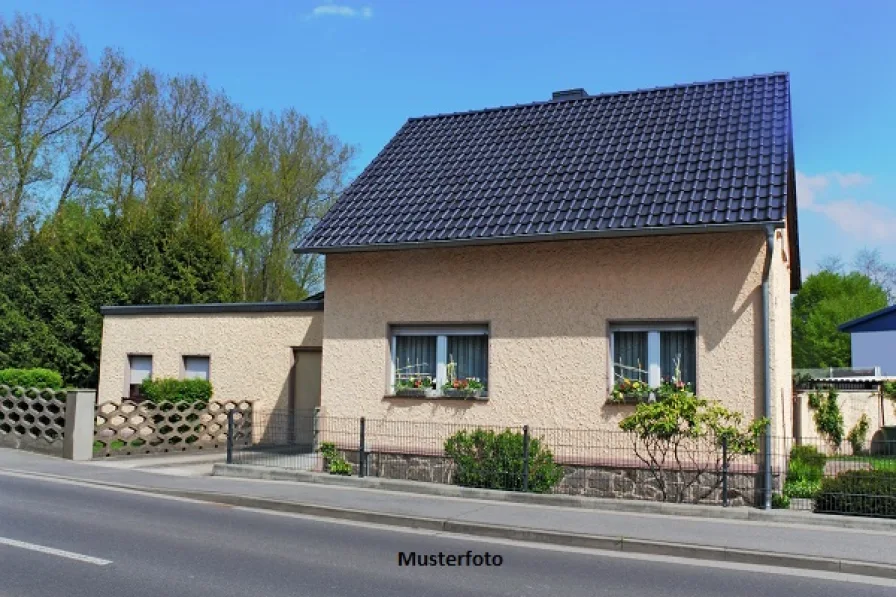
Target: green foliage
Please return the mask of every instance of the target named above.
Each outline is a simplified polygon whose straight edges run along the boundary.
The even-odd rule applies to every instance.
[[[790,462],[798,461],[804,463],[813,468],[817,468],[819,471],[823,471],[827,460],[827,457],[813,446],[809,445],[797,445],[792,447],[790,454]]]
[[[855,470],[841,473],[835,477],[824,478],[815,501],[815,512],[851,515],[861,515],[885,517],[896,517],[896,474],[889,471],[867,470]]]
[[[248,113],[196,76],[169,76],[130,67],[125,57],[110,49],[91,60],[74,34],[54,35],[51,26],[33,18],[17,16],[0,22],[0,199],[0,368],[48,367],[57,371],[72,385],[96,387],[102,322],[99,306],[290,300],[305,298],[309,287],[322,281],[321,259],[311,256],[296,256],[291,249],[331,205],[343,186],[352,151],[321,124],[314,124],[290,107],[277,114]]]
[[[844,437],[844,419],[837,400],[838,394],[833,388],[825,395],[819,392],[814,392],[809,395],[808,402],[809,407],[814,411],[813,417],[818,433],[826,438],[835,450],[839,449]]]
[[[843,274],[830,271],[822,271],[807,277],[792,302],[792,339],[794,368],[850,367],[850,342],[849,335],[837,329],[839,325],[887,306],[887,296],[884,289],[865,275],[858,273]]]
[[[814,447],[806,445],[798,445],[791,449],[786,479],[783,490],[784,495],[790,498],[813,498],[819,490],[824,474],[824,470],[827,458]]]
[[[141,385],[141,391],[146,399],[157,404],[162,402],[179,403],[206,403],[212,398],[213,392],[212,384],[208,380],[198,379],[189,379],[183,380],[171,378],[159,378],[157,379],[146,379]]]
[[[850,443],[853,455],[862,455],[866,449],[864,447],[867,440],[867,436],[870,426],[870,421],[864,412],[861,417],[847,435],[847,439]]]
[[[790,498],[805,498],[810,499],[816,496],[821,487],[821,481],[801,480],[791,481],[788,479],[783,488],[784,495]]]
[[[42,389],[46,388],[57,389],[62,389],[64,384],[62,377],[59,373],[51,370],[42,368],[24,369],[19,369],[9,368],[0,370],[0,385],[5,385],[13,387],[33,388]]]
[[[671,393],[661,401],[639,404],[634,412],[619,423],[621,429],[630,433],[635,454],[647,467],[661,492],[664,501],[684,502],[690,488],[696,485],[709,486],[702,498],[709,496],[721,482],[722,456],[722,444],[727,440],[729,463],[741,455],[757,453],[758,439],[768,424],[767,419],[760,419],[744,425],[742,414],[728,409],[717,402],[698,397],[685,390]],[[667,475],[669,468],[677,472],[676,476],[684,481],[670,485]]]
[[[772,496],[772,509],[789,509],[790,505],[790,499],[788,496],[781,494],[775,492]]]
[[[337,449],[335,443],[327,442],[322,442],[319,448],[319,451],[324,459],[327,467],[330,474],[346,476],[350,476],[352,472],[352,467],[342,456]]]
[[[455,466],[454,483],[463,486],[518,491],[523,489],[523,453],[524,441],[523,434],[508,429],[496,434],[493,430],[477,429],[471,432],[460,431],[445,441],[445,454],[454,460]],[[562,478],[562,467],[554,463],[551,451],[536,438],[529,438],[529,491],[536,493],[548,493]]]

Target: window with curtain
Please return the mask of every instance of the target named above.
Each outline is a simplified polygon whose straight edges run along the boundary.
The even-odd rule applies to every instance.
[[[480,380],[487,386],[487,336],[480,335],[478,336],[447,336],[448,362],[455,362],[457,366],[456,374],[458,378],[476,378]]]
[[[128,372],[128,399],[139,401],[143,399],[140,387],[143,381],[152,377],[152,356],[148,355],[129,355],[128,359],[129,363]]]
[[[439,389],[447,382],[449,363],[454,362],[456,366],[455,374],[457,378],[478,378],[488,389],[488,327],[479,325],[424,326],[392,326],[392,361],[393,371],[392,384],[395,380],[418,376],[433,378]]]
[[[624,378],[645,382],[648,380],[648,336],[647,332],[631,331],[615,331],[614,336],[614,352],[613,357],[614,383]]]
[[[210,368],[209,357],[205,356],[184,356],[184,379],[202,379],[208,381],[210,377]]]
[[[694,387],[696,380],[696,338],[694,330],[685,330],[681,331],[660,331],[660,374],[663,379],[672,379],[676,374],[676,363],[680,372],[680,380],[690,384]]]
[[[436,350],[437,336],[396,335],[395,340],[395,367],[397,376],[401,378],[417,377],[421,376],[436,379]]]
[[[693,322],[659,322],[655,324],[646,323],[622,324],[614,324],[612,328],[612,346],[613,384],[624,378],[645,382],[652,387],[658,387],[663,380],[671,380],[676,374],[676,364],[680,380],[691,385],[691,389],[696,391],[696,332]]]

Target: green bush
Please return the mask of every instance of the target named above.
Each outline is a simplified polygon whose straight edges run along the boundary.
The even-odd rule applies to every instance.
[[[847,439],[851,446],[853,455],[862,455],[864,452],[864,447],[867,439],[867,435],[870,427],[870,421],[864,412],[861,417],[847,435]]]
[[[42,389],[46,388],[55,389],[63,389],[63,380],[60,374],[54,371],[42,368],[22,369],[9,368],[0,370],[0,385],[7,385],[13,387],[33,388]]]
[[[861,515],[896,518],[896,474],[889,471],[867,470],[856,470],[842,473],[834,477],[823,479],[819,493],[816,497],[814,508],[816,512],[849,515]]]
[[[213,388],[209,381],[201,379],[189,379],[183,380],[171,378],[162,378],[158,379],[147,379],[141,385],[141,392],[146,399],[157,404],[162,402],[181,403],[206,403],[212,398]]]
[[[820,468],[814,465],[801,460],[791,460],[788,465],[787,478],[788,481],[797,481],[820,482],[824,475],[824,467]]]
[[[827,395],[817,392],[810,394],[808,400],[809,407],[814,411],[814,419],[818,433],[827,438],[835,449],[839,449],[844,437],[844,420],[837,400],[838,394],[835,390],[829,390]]]
[[[789,509],[790,505],[790,498],[785,495],[776,493],[772,495],[772,509]]]
[[[328,442],[323,442],[320,446],[319,451],[323,457],[327,466],[329,473],[339,475],[350,476],[352,472],[352,467],[342,456],[338,451],[334,443]]]
[[[804,479],[792,480],[788,478],[784,485],[783,492],[786,497],[791,498],[814,498],[818,493],[821,487],[821,480],[810,480]]]
[[[807,445],[797,445],[792,448],[790,452],[790,462],[798,461],[823,472],[827,459],[827,457],[813,446]]]
[[[460,431],[445,441],[445,452],[455,463],[454,483],[462,486],[519,491],[523,489],[523,434],[508,429],[496,434],[493,430],[477,429],[471,432]],[[529,441],[529,472],[528,491],[536,493],[546,493],[559,483],[563,474],[562,467],[554,463],[552,453],[535,438]]]

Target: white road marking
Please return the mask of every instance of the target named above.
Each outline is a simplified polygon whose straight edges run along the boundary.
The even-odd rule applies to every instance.
[[[100,566],[104,566],[112,563],[112,561],[77,553],[53,548],[8,538],[0,537],[0,545],[5,545],[56,556]]]

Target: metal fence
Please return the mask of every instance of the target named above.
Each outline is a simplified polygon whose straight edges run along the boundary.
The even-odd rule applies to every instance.
[[[276,411],[254,417],[252,433],[230,444],[227,462],[319,472],[450,484],[491,489],[609,498],[762,507],[768,502],[777,507],[834,513],[896,517],[896,428],[892,437],[878,431],[870,440],[835,447],[823,441],[802,442],[787,437],[773,437],[768,459],[761,451],[765,438],[758,439],[755,453],[716,437],[670,441],[646,438],[622,431],[536,427],[525,425],[489,426],[321,416],[313,412],[295,413]],[[771,484],[766,483],[766,469],[770,472]]]

